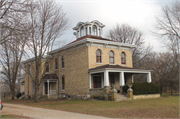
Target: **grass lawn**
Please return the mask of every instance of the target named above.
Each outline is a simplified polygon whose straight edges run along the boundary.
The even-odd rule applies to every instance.
[[[179,116],[179,95],[170,96],[166,95],[156,99],[151,99],[133,100],[117,102],[107,101],[79,100],[42,100],[37,103],[33,103],[33,100],[13,100],[15,101],[7,100],[3,100],[3,102],[10,103],[20,104],[37,107],[47,108],[66,111],[82,113],[88,114],[99,115],[108,117],[125,118],[178,118]]]
[[[25,118],[25,117],[13,115],[1,115],[0,119],[1,117],[1,119],[5,119],[16,118],[20,119],[18,118]]]

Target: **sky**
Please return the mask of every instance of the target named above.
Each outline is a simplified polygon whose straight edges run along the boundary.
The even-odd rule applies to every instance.
[[[154,36],[152,32],[154,29],[155,24],[156,26],[156,18],[160,15],[162,7],[169,5],[170,5],[177,0],[54,0],[60,5],[62,5],[63,9],[70,21],[70,26],[68,30],[66,30],[64,35],[59,38],[55,44],[55,49],[62,47],[58,41],[62,40],[66,41],[66,44],[72,41],[76,40],[76,38],[73,34],[74,30],[72,30],[73,26],[74,28],[78,22],[83,22],[97,20],[106,25],[103,29],[103,37],[105,37],[108,31],[109,30],[116,26],[117,23],[120,24],[126,23],[138,29],[143,32],[146,43],[147,44],[149,44],[153,46],[153,50],[161,52],[165,50],[162,46],[163,46],[162,43],[158,42],[161,41],[155,37]]]

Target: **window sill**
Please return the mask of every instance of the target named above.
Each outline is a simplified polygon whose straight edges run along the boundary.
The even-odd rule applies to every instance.
[[[121,66],[123,66],[127,67],[127,65],[125,64],[121,64]]]
[[[98,64],[104,64],[102,63],[95,63]]]
[[[64,69],[66,68],[62,68],[60,69]]]
[[[54,71],[58,71],[58,69],[54,69]]]
[[[45,72],[45,74],[50,74],[50,72]]]
[[[64,92],[66,90],[60,90]]]
[[[117,65],[114,63],[109,63],[109,65]]]

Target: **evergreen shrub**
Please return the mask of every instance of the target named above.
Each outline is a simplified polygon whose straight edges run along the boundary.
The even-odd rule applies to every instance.
[[[133,84],[132,89],[133,89],[133,93],[134,95],[147,94],[153,94],[160,93],[160,87],[154,83],[142,82],[144,83],[131,83]],[[123,86],[123,92],[127,92],[128,88],[129,88],[128,85],[124,85],[126,86]]]

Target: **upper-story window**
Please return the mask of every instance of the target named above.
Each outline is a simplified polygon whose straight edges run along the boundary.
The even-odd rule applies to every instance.
[[[81,37],[84,36],[84,27],[83,25],[80,29],[80,35]]]
[[[46,67],[45,71],[48,72],[49,72],[49,63],[47,61],[45,64],[45,69]]]
[[[93,25],[93,35],[95,35],[96,37],[97,33],[97,26],[95,25]]]
[[[125,52],[122,52],[121,55],[121,64],[126,64],[126,56]]]
[[[58,60],[59,59],[55,58],[55,69],[58,69]]]
[[[64,57],[62,55],[61,59],[61,63],[63,69],[64,67]]]
[[[91,35],[91,27],[89,27],[89,35]]]
[[[31,66],[29,66],[28,69],[28,73],[30,76],[31,72]]]
[[[101,63],[102,61],[102,54],[100,49],[99,48],[96,52],[96,61],[97,63]]]
[[[111,50],[109,53],[109,62],[112,64],[114,64],[114,52]]]

